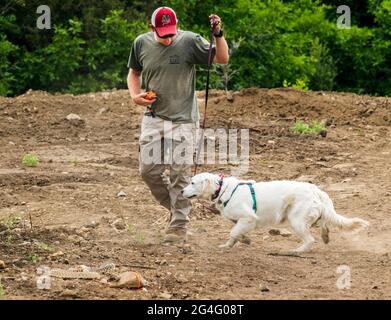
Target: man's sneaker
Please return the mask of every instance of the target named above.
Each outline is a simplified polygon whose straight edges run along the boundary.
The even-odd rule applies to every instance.
[[[187,230],[184,228],[169,228],[166,232],[163,242],[168,243],[179,243],[187,241]]]

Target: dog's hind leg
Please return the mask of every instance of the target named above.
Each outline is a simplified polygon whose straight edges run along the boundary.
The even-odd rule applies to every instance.
[[[240,218],[237,222],[233,228],[230,233],[230,239],[224,244],[219,246],[219,248],[228,249],[229,249],[238,241],[243,240],[241,239],[246,239],[245,234],[252,230],[256,227],[256,222],[254,219],[250,218]]]
[[[298,236],[302,239],[303,243],[303,244],[294,250],[294,251],[298,253],[301,252],[306,252],[310,251],[315,240],[311,233],[307,224],[300,224],[302,223],[298,224],[292,225],[293,230],[295,231]]]
[[[310,226],[317,220],[317,215],[311,212],[311,208],[306,208],[302,206],[298,206],[294,212],[293,210],[288,218],[291,226],[294,231],[300,238],[304,243],[293,251],[297,253],[300,252],[306,252],[310,250],[315,240],[310,231]]]

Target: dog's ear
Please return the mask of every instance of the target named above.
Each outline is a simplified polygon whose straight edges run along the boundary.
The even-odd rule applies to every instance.
[[[210,192],[214,192],[215,187],[214,184],[214,174],[213,176],[212,174],[208,176],[207,181],[207,187]]]

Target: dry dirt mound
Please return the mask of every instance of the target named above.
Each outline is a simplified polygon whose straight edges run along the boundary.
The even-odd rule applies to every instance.
[[[27,298],[148,299],[152,298],[295,299],[391,298],[391,282],[389,277],[391,244],[389,213],[391,209],[391,99],[330,92],[303,92],[291,89],[253,89],[228,93],[212,90],[208,112],[207,128],[250,128],[250,168],[245,177],[259,180],[296,179],[316,183],[329,193],[338,211],[348,216],[359,216],[370,221],[371,227],[363,233],[352,235],[332,230],[330,245],[321,244],[318,227],[313,230],[317,241],[313,252],[302,258],[272,256],[270,252],[290,250],[298,245],[296,236],[271,235],[268,228],[261,228],[251,235],[251,246],[240,244],[226,254],[216,248],[227,239],[232,224],[205,210],[197,201],[189,225],[194,235],[186,246],[165,246],[161,244],[168,213],[154,201],[138,174],[138,138],[143,109],[132,104],[126,90],[78,95],[54,95],[34,90],[15,98],[0,98],[0,278],[6,299]],[[96,269],[104,263],[115,263],[117,273],[136,270],[150,283],[146,291],[112,287],[115,280],[108,274],[97,280],[69,280],[53,279],[49,290],[37,289],[37,268],[44,265],[50,268],[67,269],[83,265]],[[298,119],[323,121],[327,127],[327,136],[294,134],[289,129]],[[350,289],[341,290],[336,287],[341,264],[350,267],[352,281]],[[20,159],[27,153],[38,155],[40,161],[37,167],[24,167]],[[229,166],[205,166],[203,170],[228,170]],[[199,98],[202,104],[204,94],[200,91]]]

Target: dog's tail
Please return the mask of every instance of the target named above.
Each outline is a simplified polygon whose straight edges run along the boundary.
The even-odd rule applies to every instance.
[[[332,202],[328,195],[324,192],[318,189],[318,194],[323,204],[322,221],[323,219],[322,228],[327,228],[327,224],[335,226],[342,229],[350,231],[363,229],[369,226],[369,222],[360,218],[348,218],[341,215],[337,214],[335,210]]]

